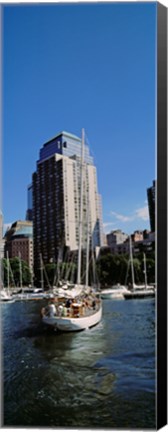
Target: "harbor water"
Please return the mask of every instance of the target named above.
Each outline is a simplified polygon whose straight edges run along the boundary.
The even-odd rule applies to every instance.
[[[148,428],[154,429],[156,424],[155,413],[155,299],[145,299],[141,300],[103,300],[103,315],[102,320],[98,325],[91,329],[76,333],[66,333],[62,334],[48,329],[41,323],[40,310],[45,301],[20,301],[1,305],[2,339],[1,351],[2,363],[2,422],[5,427],[83,428],[140,429]]]

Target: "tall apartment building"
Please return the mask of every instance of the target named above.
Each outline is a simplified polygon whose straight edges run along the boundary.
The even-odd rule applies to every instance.
[[[79,243],[79,223],[80,201],[81,167],[81,139],[76,136],[66,132],[61,132],[54,138],[44,144],[40,151],[40,156],[37,162],[36,172],[32,175],[33,199],[33,219],[34,241],[34,270],[39,269],[40,263],[40,253],[42,256],[44,263],[56,261],[61,248],[65,247],[72,251],[77,251]],[[86,245],[87,237],[87,233],[89,230],[90,241],[94,248],[99,247],[103,244],[103,236],[101,206],[101,200],[98,192],[96,166],[95,167],[87,145],[84,145],[84,152],[83,177],[83,215],[82,232],[83,244]]]
[[[150,226],[152,232],[155,232],[155,205],[156,187],[156,182],[154,179],[153,184],[150,188],[147,189],[148,206],[149,210]]]

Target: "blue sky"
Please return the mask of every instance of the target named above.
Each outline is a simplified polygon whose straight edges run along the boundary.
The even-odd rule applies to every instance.
[[[62,130],[81,136],[81,130],[84,126],[97,171],[99,191],[102,196],[104,232],[119,228],[128,233],[138,229],[149,229],[149,223],[146,188],[151,186],[155,176],[155,165],[156,67],[156,3],[104,3],[100,4],[3,5],[3,59],[2,63],[3,79],[2,119],[3,129],[2,147],[3,167],[3,206],[4,223],[7,224],[19,219],[24,219],[27,206],[27,186],[31,181],[31,176],[36,167],[40,149],[45,142]]]

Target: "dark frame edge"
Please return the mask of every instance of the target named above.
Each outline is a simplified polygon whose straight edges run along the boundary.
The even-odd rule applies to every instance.
[[[156,406],[157,410],[157,429],[164,427],[167,423],[167,8],[161,4],[157,2],[157,230],[156,228],[157,236],[157,315],[157,402]]]

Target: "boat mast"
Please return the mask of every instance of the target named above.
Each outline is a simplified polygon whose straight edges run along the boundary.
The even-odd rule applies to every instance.
[[[35,286],[34,285],[34,279],[33,274],[33,270],[34,269],[30,268],[31,276],[31,287]]]
[[[83,207],[83,174],[84,156],[84,129],[82,129],[82,136],[81,155],[81,169],[80,188],[80,202],[79,221],[79,236],[78,255],[78,267],[77,280],[77,284],[80,284],[81,282],[81,258],[82,240],[82,225]]]
[[[132,245],[131,236],[129,237],[130,251],[130,258],[131,268],[132,282],[133,290],[135,286],[134,274],[133,259],[132,249]]]
[[[9,255],[7,250],[7,281],[8,295],[9,293],[9,269],[10,271],[9,266]]]
[[[89,199],[88,197],[87,208],[87,236],[86,253],[86,270],[85,285],[87,288],[88,284],[89,268],[89,239],[90,241],[89,234],[89,207],[90,209],[89,203]]]
[[[19,268],[20,282],[20,287],[22,290],[22,267],[21,258],[21,254],[19,251]]]
[[[43,270],[43,263],[42,256],[40,253],[40,264],[41,278],[41,285],[42,291],[44,289],[44,285]]]
[[[144,268],[145,282],[145,288],[147,288],[147,277],[146,262],[146,256],[144,252],[143,256],[144,262]]]

